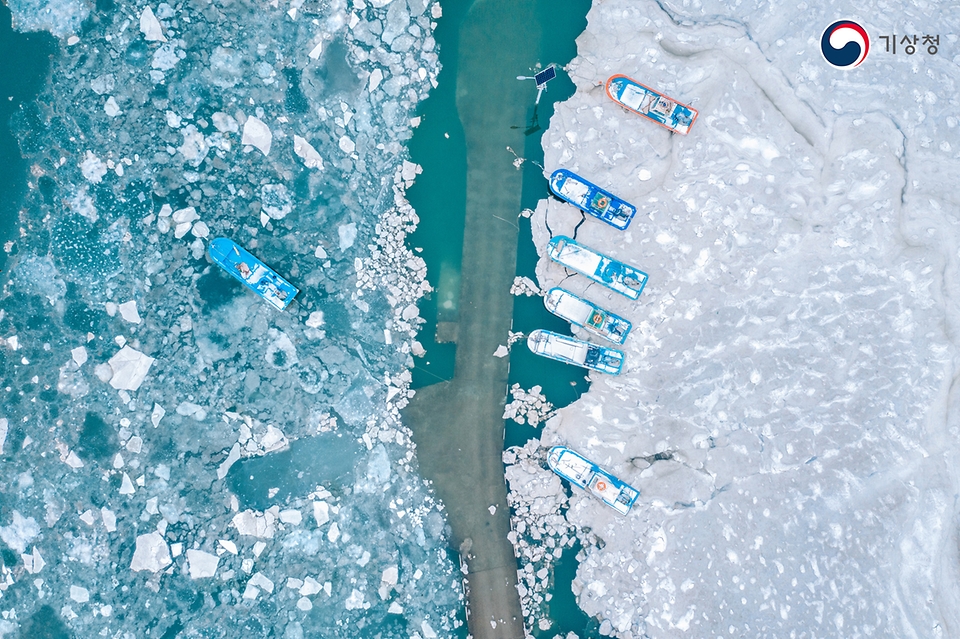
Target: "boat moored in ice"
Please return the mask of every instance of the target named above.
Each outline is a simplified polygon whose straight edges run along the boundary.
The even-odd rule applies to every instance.
[[[606,287],[632,299],[638,299],[647,282],[648,275],[637,269],[584,246],[565,236],[556,236],[549,241],[548,255],[554,261],[593,280]]]
[[[534,353],[548,358],[604,373],[615,375],[619,374],[623,365],[624,355],[622,351],[597,345],[581,340],[541,329],[536,329],[528,336],[527,343],[530,350]]]
[[[231,240],[226,238],[218,238],[211,241],[208,249],[211,259],[228,273],[270,304],[279,310],[284,310],[300,291],[268,266]]]
[[[623,515],[627,514],[639,495],[639,491],[603,469],[588,459],[566,447],[554,446],[548,453],[547,459],[548,465],[556,474],[587,492]]]
[[[698,116],[698,110],[676,101],[622,74],[610,76],[606,84],[606,94],[614,101],[627,109],[652,120],[662,126],[677,133],[686,134]]]
[[[548,311],[561,318],[592,333],[618,344],[623,344],[632,326],[630,322],[566,290],[556,287],[549,290],[544,297],[544,304]]]
[[[559,198],[575,206],[585,212],[621,230],[627,229],[636,212],[636,207],[626,202],[567,169],[558,169],[552,173],[549,182],[550,190]]]

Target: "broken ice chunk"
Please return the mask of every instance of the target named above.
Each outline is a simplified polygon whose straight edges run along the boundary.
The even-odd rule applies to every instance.
[[[303,583],[299,590],[299,594],[302,596],[310,596],[319,593],[322,588],[321,584],[313,578],[308,576],[303,581]]]
[[[80,346],[71,350],[72,359],[76,363],[78,367],[83,365],[88,359],[88,355],[86,350],[84,346]]]
[[[118,306],[118,309],[123,319],[128,322],[138,324],[142,321],[137,308],[137,304],[135,300],[132,300],[127,302],[123,303]]]
[[[207,412],[203,407],[191,402],[185,401],[180,403],[176,410],[177,414],[184,416],[188,416],[198,421],[204,421],[207,416]]]
[[[79,516],[80,520],[90,526],[94,525],[95,519],[94,514],[92,510],[88,509],[83,513]]]
[[[273,593],[274,589],[274,583],[268,578],[260,572],[258,572],[253,575],[248,583],[252,584],[268,593]]]
[[[403,608],[398,602],[394,601],[390,605],[388,609],[388,613],[393,614],[402,614]]]
[[[287,509],[289,510],[284,510],[279,513],[279,518],[281,522],[293,525],[299,525],[302,521],[302,515],[299,510]]]
[[[130,568],[134,571],[146,571],[157,572],[165,568],[172,563],[168,545],[159,532],[151,532],[137,537],[135,550]]]
[[[114,97],[112,96],[107,99],[104,105],[104,110],[107,116],[111,117],[116,117],[122,113],[122,112]]]
[[[254,146],[258,149],[266,156],[268,156],[271,148],[272,140],[272,132],[266,124],[254,116],[250,116],[245,120],[241,144]]]
[[[315,501],[313,504],[313,511],[318,527],[329,521],[329,505],[323,501]]]
[[[236,545],[233,541],[229,540],[220,539],[217,544],[226,551],[234,555],[238,555],[238,549]]]
[[[123,495],[131,495],[135,493],[135,488],[132,481],[127,473],[123,473],[121,485],[119,493]]]
[[[232,520],[232,524],[237,530],[240,535],[251,536],[262,538],[273,538],[275,528],[274,524],[275,518],[271,512],[260,513],[253,510],[246,510],[236,514]]]
[[[154,427],[156,428],[165,414],[165,409],[161,406],[155,402],[152,412],[151,417],[151,421]]]
[[[186,551],[189,572],[191,579],[214,577],[219,563],[219,558],[215,555],[199,550],[190,549]]]
[[[70,590],[70,598],[74,601],[78,603],[85,603],[89,601],[89,591],[85,588],[78,586],[71,585]]]
[[[202,221],[196,222],[191,230],[191,232],[195,237],[200,238],[206,238],[209,234],[209,227]]]
[[[317,43],[317,45],[308,53],[308,57],[314,60],[318,60],[322,53],[323,43],[322,40]]]
[[[300,597],[297,602],[296,605],[299,610],[306,612],[312,610],[313,604],[309,599],[305,597]]]
[[[278,220],[282,219],[291,212],[293,208],[290,196],[286,188],[283,184],[266,184],[261,189],[261,196],[262,210],[272,219]]]
[[[12,513],[12,523],[8,526],[0,526],[0,539],[9,547],[16,552],[23,553],[30,542],[39,535],[40,530],[36,520],[32,517],[23,517],[19,511],[15,510]]]
[[[124,347],[108,361],[112,374],[109,382],[112,387],[119,390],[135,390],[139,389],[155,359],[128,346]]]
[[[328,531],[327,537],[330,542],[335,543],[340,536],[339,526],[335,521]]]
[[[502,345],[498,345],[498,347],[493,355],[499,358],[505,357],[509,352],[506,346]]]
[[[324,315],[322,311],[312,311],[305,323],[309,328],[319,328],[324,325]]]
[[[239,443],[235,443],[227,457],[220,465],[217,472],[218,479],[223,479],[228,473],[231,466],[240,459],[241,450]]]
[[[383,73],[381,69],[377,68],[369,75],[368,91],[371,93],[379,86],[383,79]]]
[[[338,226],[339,243],[341,251],[345,251],[354,245],[357,234],[357,228],[355,222]]]
[[[294,134],[294,148],[295,154],[303,160],[306,167],[322,170],[324,169],[323,161],[320,155],[312,145],[304,138]]]
[[[31,574],[36,574],[40,572],[46,564],[45,563],[40,554],[38,549],[34,547],[31,554],[21,554],[21,558],[24,563],[24,569]]]
[[[166,42],[166,38],[163,34],[161,25],[150,7],[148,5],[142,12],[140,16],[140,29],[147,41],[155,41]]]
[[[0,454],[3,454],[3,450],[5,441],[8,431],[8,420],[5,418],[0,418]]]
[[[105,527],[108,532],[116,532],[116,515],[111,511],[105,507],[101,507],[101,516]]]
[[[343,151],[348,154],[353,153],[356,147],[355,142],[345,135],[340,138],[339,143],[339,147]]]

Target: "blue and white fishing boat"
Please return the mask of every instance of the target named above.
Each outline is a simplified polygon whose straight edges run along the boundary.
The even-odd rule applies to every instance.
[[[690,106],[678,102],[622,74],[617,74],[609,78],[606,84],[606,93],[612,100],[631,111],[648,118],[671,131],[686,135],[698,115],[698,111]]]
[[[530,350],[538,355],[585,368],[613,375],[619,375],[623,364],[624,356],[622,351],[597,345],[571,337],[558,334],[547,330],[537,329],[528,336],[527,343]]]
[[[627,229],[636,212],[636,207],[622,200],[576,174],[566,169],[558,169],[552,173],[549,182],[550,190],[559,198],[575,206],[585,212],[621,230]]]
[[[563,446],[555,446],[548,451],[547,461],[550,468],[557,474],[601,501],[623,515],[627,514],[639,495],[639,491],[611,474],[579,454]]]
[[[547,310],[561,318],[592,333],[617,344],[623,344],[632,326],[630,322],[566,290],[556,287],[549,290],[544,298],[544,303]]]
[[[227,272],[259,296],[279,310],[284,310],[300,291],[265,264],[230,239],[218,238],[210,242],[208,249],[211,259]]]
[[[549,257],[556,262],[593,280],[608,288],[632,299],[638,299],[648,280],[647,274],[633,267],[606,256],[580,244],[567,236],[556,236],[549,241],[548,252]]]

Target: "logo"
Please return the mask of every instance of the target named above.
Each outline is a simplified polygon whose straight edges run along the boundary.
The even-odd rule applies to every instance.
[[[855,67],[864,61],[869,51],[869,38],[864,28],[857,23],[849,20],[840,20],[832,24],[825,29],[821,38],[821,51],[824,58],[832,67],[843,69]]]

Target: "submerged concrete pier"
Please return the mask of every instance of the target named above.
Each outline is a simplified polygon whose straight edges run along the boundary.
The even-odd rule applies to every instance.
[[[502,416],[507,393],[508,360],[492,356],[498,345],[505,344],[512,321],[513,299],[509,292],[516,271],[517,227],[522,181],[507,147],[522,151],[524,141],[522,125],[535,94],[531,83],[517,81],[536,61],[540,34],[534,18],[534,0],[476,0],[461,25],[457,107],[466,137],[468,173],[455,374],[454,380],[420,389],[405,412],[405,419],[414,432],[422,474],[434,481],[434,488],[446,507],[455,540],[467,565],[469,630],[475,639],[524,639],[524,630],[516,579],[517,564],[512,545],[508,542],[509,518],[502,462],[504,423]]]

